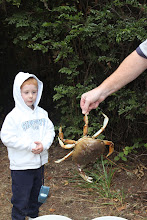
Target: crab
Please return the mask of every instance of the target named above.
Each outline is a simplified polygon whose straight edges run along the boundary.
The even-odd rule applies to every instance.
[[[75,148],[65,156],[62,158],[55,161],[55,163],[59,163],[63,161],[71,156],[74,163],[77,164],[78,171],[80,176],[86,181],[91,183],[92,181],[93,183],[93,178],[86,175],[83,169],[85,166],[92,162],[95,162],[97,158],[104,154],[106,146],[109,146],[109,152],[106,157],[110,156],[113,153],[114,149],[114,145],[112,141],[96,139],[104,130],[106,127],[108,123],[109,119],[103,112],[104,120],[103,125],[100,130],[99,130],[91,137],[87,135],[88,133],[88,116],[86,115],[84,116],[84,120],[85,124],[83,128],[83,137],[76,141],[74,140],[64,139],[64,136],[62,131],[62,127],[59,128],[59,136],[58,138],[60,146],[65,149],[70,149]]]

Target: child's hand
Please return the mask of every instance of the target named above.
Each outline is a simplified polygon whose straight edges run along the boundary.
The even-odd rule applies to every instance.
[[[32,149],[32,153],[36,154],[40,154],[43,150],[43,146],[41,142],[37,141],[33,142],[36,144],[36,148]]]

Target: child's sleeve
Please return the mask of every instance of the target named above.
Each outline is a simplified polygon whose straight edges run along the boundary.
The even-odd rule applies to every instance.
[[[48,117],[48,114],[46,113],[47,115],[46,120],[46,124],[44,133],[42,141],[41,141],[43,145],[44,150],[50,149],[49,148],[53,142],[55,135],[54,126],[52,122]]]
[[[14,120],[8,115],[7,115],[5,120],[2,126],[1,133],[1,139],[4,145],[8,148],[18,149],[21,150],[25,149],[29,151],[30,151],[36,146],[34,142],[33,144],[32,142],[29,138],[24,135],[19,135],[19,132]]]

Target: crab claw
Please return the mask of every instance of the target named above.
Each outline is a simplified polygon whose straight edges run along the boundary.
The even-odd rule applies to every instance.
[[[90,183],[93,183],[93,178],[86,175],[84,175],[80,173],[79,175],[86,181]]]
[[[93,181],[93,178],[86,175],[79,165],[78,166],[79,175],[86,181],[90,183],[94,182]]]
[[[104,113],[102,113],[104,117],[103,127],[92,136],[92,138],[96,138],[97,137],[103,132],[106,127],[108,123],[109,119]]]
[[[74,144],[68,144],[64,145],[64,144],[60,138],[58,136],[58,140],[61,147],[65,149],[70,149],[74,147],[76,145]]]

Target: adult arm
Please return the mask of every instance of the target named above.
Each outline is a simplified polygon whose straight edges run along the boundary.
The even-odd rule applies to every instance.
[[[81,96],[80,107],[81,105],[82,113],[84,114],[88,114],[90,110],[97,108],[100,103],[110,95],[113,93],[117,91],[124,86],[135,79],[146,69],[147,69],[147,59],[139,55],[135,50],[127,57],[125,59],[120,65],[115,72],[111,75],[105,80],[96,88],[85,93]]]

